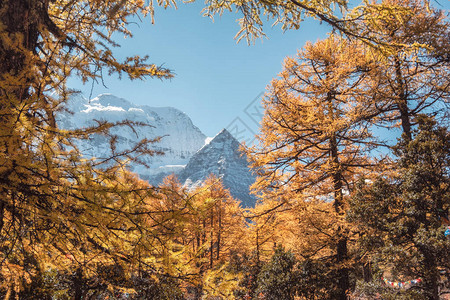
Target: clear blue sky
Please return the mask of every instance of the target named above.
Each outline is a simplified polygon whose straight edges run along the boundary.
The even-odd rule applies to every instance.
[[[217,16],[214,21],[199,14],[204,4],[195,2],[190,4],[179,4],[178,10],[157,8],[155,25],[151,24],[150,18],[145,18],[129,27],[135,36],[131,39],[120,38],[116,41],[123,46],[115,50],[119,57],[130,56],[136,54],[150,56],[150,62],[162,65],[174,71],[176,77],[170,80],[149,79],[145,81],[131,81],[126,78],[119,79],[115,76],[111,77],[105,76],[104,81],[106,88],[101,84],[96,84],[92,92],[93,97],[102,93],[111,93],[140,105],[175,107],[188,114],[196,125],[208,136],[214,136],[223,128],[229,128],[238,139],[249,141],[248,137],[257,131],[258,125],[253,119],[257,121],[258,117],[248,115],[245,111],[257,115],[254,105],[248,106],[266,87],[275,76],[281,71],[283,59],[287,56],[292,56],[307,42],[325,38],[331,28],[314,20],[308,20],[302,23],[299,31],[291,30],[283,33],[280,26],[271,27],[269,22],[265,29],[268,39],[256,40],[254,45],[248,45],[244,40],[237,44],[234,37],[239,29],[236,19],[241,16],[235,13],[226,13],[221,17]],[[91,92],[91,84],[82,85],[80,81],[74,79],[69,82],[69,86],[82,91],[86,98]],[[448,11],[450,5],[433,1],[434,6]]]
[[[258,124],[245,111],[247,106],[262,92],[272,79],[281,71],[283,59],[287,56],[293,56],[308,41],[314,42],[325,37],[327,32],[331,30],[329,26],[321,25],[315,20],[308,20],[302,23],[299,31],[291,30],[283,33],[280,26],[271,27],[269,22],[265,29],[268,39],[256,40],[254,45],[248,46],[244,40],[237,44],[234,37],[239,29],[236,19],[240,16],[235,13],[227,13],[220,17],[216,17],[215,22],[208,18],[201,16],[202,2],[188,4],[179,4],[178,10],[156,8],[156,23],[152,25],[149,17],[129,27],[135,36],[131,39],[120,38],[116,41],[123,46],[115,50],[119,57],[130,56],[136,54],[150,56],[150,62],[162,65],[174,71],[175,78],[168,80],[151,79],[144,81],[131,81],[126,78],[119,80],[116,76],[103,78],[107,89],[101,84],[96,84],[92,92],[93,97],[101,93],[111,93],[140,105],[175,107],[188,114],[196,125],[208,136],[213,136],[223,128],[243,130],[246,137],[257,131]],[[91,83],[83,86],[80,81],[74,79],[69,82],[69,86],[82,91],[85,97],[89,97],[91,90]],[[448,11],[450,3],[433,2],[434,6]],[[254,104],[246,110],[255,113]],[[237,136],[241,141],[246,138]]]
[[[304,23],[299,31],[289,31],[284,34],[279,26],[275,27],[267,26],[266,31],[268,39],[256,40],[255,44],[249,46],[244,40],[237,44],[234,37],[239,28],[236,20],[239,15],[235,13],[228,13],[216,18],[214,22],[200,14],[202,3],[179,5],[178,9],[156,9],[156,23],[152,25],[149,18],[144,18],[143,22],[129,27],[135,36],[131,39],[118,38],[118,42],[123,46],[115,50],[119,56],[150,55],[150,62],[162,65],[174,71],[176,77],[170,80],[149,79],[145,81],[131,81],[126,78],[105,77],[104,81],[107,88],[100,84],[93,86],[92,98],[101,93],[111,93],[140,105],[159,106],[173,106],[188,114],[196,125],[208,136],[213,136],[238,118],[239,127],[244,128],[246,124],[251,130],[256,131],[258,127],[244,111],[250,102],[262,92],[270,81],[281,69],[283,59],[287,56],[291,56],[309,40],[314,41],[325,37],[330,28],[313,20]],[[83,85],[76,78],[69,81],[70,87],[82,91],[85,97],[89,97],[91,84]]]

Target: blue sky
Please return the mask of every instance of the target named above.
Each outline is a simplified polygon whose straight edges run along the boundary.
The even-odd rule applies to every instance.
[[[291,30],[283,33],[280,26],[271,27],[269,22],[265,29],[268,39],[256,40],[254,45],[248,45],[244,40],[237,44],[234,37],[239,29],[236,19],[240,16],[235,13],[227,13],[220,17],[216,17],[214,22],[208,18],[201,16],[202,3],[180,4],[177,10],[156,8],[156,24],[152,24],[149,17],[129,27],[135,36],[131,39],[118,38],[117,42],[123,46],[115,50],[119,58],[136,54],[150,56],[150,62],[167,67],[175,72],[175,78],[168,80],[149,79],[145,81],[131,81],[126,78],[119,79],[115,76],[111,77],[105,76],[104,81],[106,88],[101,84],[96,84],[92,92],[92,98],[102,93],[111,93],[140,105],[175,107],[188,114],[196,125],[208,136],[214,136],[223,128],[227,128],[240,140],[249,142],[253,133],[257,133],[259,117],[262,111],[257,111],[257,104],[255,100],[265,89],[272,79],[281,71],[283,59],[287,56],[292,56],[307,42],[325,38],[331,28],[314,20],[308,20],[302,23],[299,31]],[[79,80],[71,79],[68,86],[82,91],[86,98],[91,92],[91,83],[83,86]],[[436,7],[449,10],[449,4],[433,2]]]
[[[115,50],[119,57],[137,54],[150,56],[150,62],[162,65],[174,71],[176,77],[170,80],[149,79],[145,81],[131,81],[126,78],[119,79],[115,76],[103,78],[107,89],[101,84],[95,84],[92,94],[92,98],[102,93],[111,93],[140,105],[159,106],[173,106],[188,114],[196,125],[208,136],[213,136],[223,128],[228,127],[232,130],[247,130],[243,135],[248,136],[257,129],[255,110],[251,103],[265,88],[272,78],[281,71],[283,58],[291,56],[309,40],[314,41],[325,37],[330,28],[313,20],[305,22],[300,30],[283,33],[280,27],[267,26],[265,32],[269,38],[262,40],[256,40],[254,45],[248,45],[244,40],[237,44],[234,37],[239,29],[236,19],[240,16],[235,13],[228,13],[216,18],[213,23],[211,19],[201,16],[202,3],[179,4],[178,9],[156,9],[156,21],[153,26],[148,17],[130,28],[134,35],[132,39],[119,38],[117,41],[123,46]],[[89,97],[91,84],[83,85],[76,78],[69,81],[70,87],[82,91],[85,97]],[[245,113],[246,106],[248,112],[253,110],[253,116]]]

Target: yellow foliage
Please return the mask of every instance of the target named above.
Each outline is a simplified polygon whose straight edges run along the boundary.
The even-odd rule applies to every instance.
[[[103,266],[122,264],[125,274],[132,274],[140,255],[154,256],[163,246],[158,243],[159,233],[144,226],[148,214],[167,214],[162,211],[147,211],[148,203],[154,200],[155,189],[125,170],[126,164],[142,155],[155,155],[148,145],[157,140],[144,140],[107,161],[83,158],[75,143],[75,139],[86,139],[93,134],[109,135],[113,126],[140,126],[129,121],[117,123],[100,122],[96,125],[82,130],[59,130],[55,120],[55,113],[65,108],[64,103],[71,93],[66,86],[68,76],[79,75],[84,81],[101,79],[102,70],[128,75],[132,79],[142,79],[146,77],[168,78],[172,76],[168,70],[147,62],[147,58],[133,57],[120,61],[115,58],[111,49],[117,45],[112,38],[113,33],[130,36],[127,26],[131,17],[148,12],[152,4],[141,0],[75,1],[70,0],[46,1],[7,0],[0,3],[0,233],[0,260],[1,288],[17,296],[17,291],[10,289],[14,286],[21,290],[32,278],[52,269],[68,275],[80,269],[82,277],[93,277]],[[157,262],[144,267],[148,270],[158,269]],[[170,5],[174,3],[162,1],[161,5]],[[173,214],[161,218],[172,218]],[[114,149],[114,139],[110,145]]]

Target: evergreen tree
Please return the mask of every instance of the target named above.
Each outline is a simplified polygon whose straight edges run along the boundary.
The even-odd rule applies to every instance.
[[[448,217],[448,213],[450,206],[450,134],[446,128],[437,127],[435,122],[430,118],[422,116],[418,119],[419,127],[414,131],[412,141],[405,134],[394,149],[394,153],[398,156],[398,168],[395,173],[382,175],[374,182],[361,183],[357,193],[352,199],[349,214],[350,219],[358,223],[361,228],[369,235],[360,241],[367,245],[373,245],[369,250],[381,268],[404,281],[417,278],[423,278],[423,297],[435,300],[439,299],[439,289],[441,285],[440,270],[449,270],[449,250],[450,245],[449,240],[445,238],[444,233],[446,226],[444,222]]]
[[[296,264],[295,256],[290,251],[285,251],[283,247],[278,246],[275,250],[271,260],[265,263],[262,267],[257,278],[257,283],[258,287],[256,291],[257,298],[261,299],[274,300],[282,299],[293,300],[296,292],[298,281],[298,273],[295,268]]]

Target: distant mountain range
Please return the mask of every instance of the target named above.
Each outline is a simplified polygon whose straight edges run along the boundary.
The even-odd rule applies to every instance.
[[[67,108],[71,113],[64,112],[57,115],[58,123],[61,128],[70,129],[82,128],[95,124],[95,120],[105,120],[111,122],[116,122],[127,120],[144,123],[150,125],[135,128],[135,132],[127,127],[116,127],[112,133],[118,136],[117,151],[129,148],[136,142],[144,138],[152,139],[162,135],[161,141],[152,145],[153,149],[164,152],[164,155],[142,158],[151,168],[131,163],[130,169],[142,178],[154,185],[159,184],[165,176],[175,173],[183,184],[191,188],[199,185],[201,181],[212,174],[222,178],[224,185],[229,189],[232,196],[242,201],[243,206],[254,206],[255,198],[249,194],[249,186],[256,180],[250,170],[245,156],[239,150],[240,144],[229,132],[224,129],[212,139],[207,137],[195,126],[187,115],[175,108],[169,107],[160,107],[138,106],[124,99],[108,94],[103,94],[89,101],[80,95],[72,97],[67,104]],[[83,154],[88,157],[108,157],[110,153],[108,139],[100,135],[93,135],[89,141],[80,141],[79,146]]]

